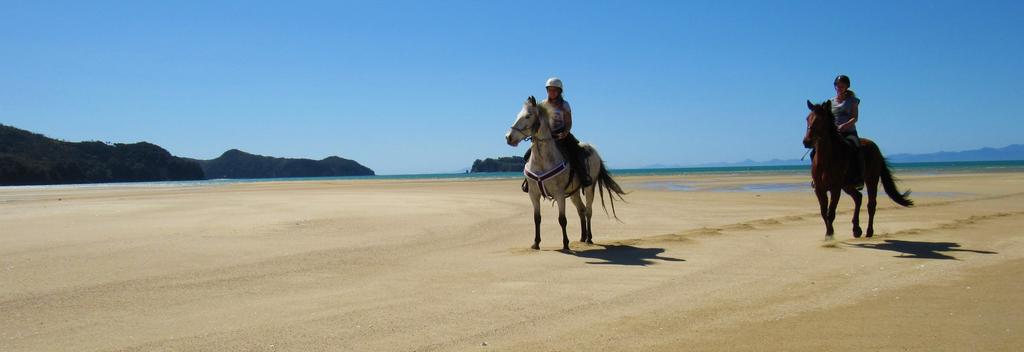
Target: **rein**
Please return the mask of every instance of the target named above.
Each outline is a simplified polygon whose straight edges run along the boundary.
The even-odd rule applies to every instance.
[[[519,128],[515,126],[513,126],[510,128],[514,131],[516,131],[525,136],[527,136],[522,140],[526,140],[528,141],[532,139],[532,138],[529,133],[527,133],[526,129]]]
[[[526,140],[530,140],[534,142],[541,142],[545,141],[554,140],[554,137],[543,138],[527,136]]]
[[[829,135],[827,136],[821,135],[821,133],[815,133],[815,127],[818,123],[817,116],[813,125],[807,127],[808,134],[812,135],[811,136],[811,143],[816,146],[821,139],[828,137],[832,137],[832,143],[843,138],[835,129],[828,130],[824,133]],[[816,148],[812,147],[805,152],[804,157],[800,157],[802,162],[809,152]]]

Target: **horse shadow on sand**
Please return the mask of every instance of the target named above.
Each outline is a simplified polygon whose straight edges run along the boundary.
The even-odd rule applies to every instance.
[[[862,248],[892,251],[901,253],[895,257],[901,258],[926,259],[960,260],[954,257],[941,252],[967,252],[983,254],[998,254],[998,252],[967,249],[960,248],[960,244],[953,242],[925,242],[894,240],[885,240],[885,243],[873,243],[851,244],[851,246]]]
[[[644,248],[621,244],[596,244],[591,245],[599,248],[562,252],[567,254],[582,258],[597,259],[601,261],[588,261],[587,264],[625,265],[631,266],[646,266],[655,264],[655,260],[674,262],[682,262],[686,260],[682,259],[662,256],[660,255],[666,250],[663,248]]]

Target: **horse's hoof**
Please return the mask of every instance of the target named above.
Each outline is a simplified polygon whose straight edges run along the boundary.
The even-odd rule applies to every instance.
[[[595,243],[591,240],[589,238],[586,242],[587,244],[591,244],[591,245]]]
[[[866,237],[869,238],[873,237],[873,229],[869,229],[866,234]]]
[[[825,237],[825,241],[828,242],[832,241],[834,240],[834,236],[831,234],[827,234]]]
[[[531,249],[538,250],[540,249],[539,244],[533,244],[531,247]]]
[[[859,228],[854,228],[853,232],[853,236],[856,238],[860,238],[862,234],[862,230]]]

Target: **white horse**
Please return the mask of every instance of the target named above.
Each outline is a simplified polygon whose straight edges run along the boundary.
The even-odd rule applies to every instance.
[[[625,193],[607,171],[596,149],[588,144],[581,142],[580,146],[589,154],[587,158],[587,171],[593,184],[583,188],[577,175],[571,176],[569,161],[561,154],[551,133],[550,107],[545,104],[538,105],[535,98],[531,95],[520,111],[515,122],[505,137],[510,146],[517,146],[524,138],[532,141],[530,158],[527,162],[524,172],[528,179],[529,196],[534,209],[535,237],[532,249],[539,249],[541,216],[540,211],[541,197],[552,199],[557,203],[563,238],[563,250],[569,251],[569,241],[566,233],[565,198],[570,196],[580,217],[581,225],[581,242],[592,244],[591,220],[595,186],[597,187],[604,207],[604,192],[607,187],[614,217],[618,219],[615,213],[614,196],[621,198]],[[586,198],[586,203],[581,198],[581,192]]]

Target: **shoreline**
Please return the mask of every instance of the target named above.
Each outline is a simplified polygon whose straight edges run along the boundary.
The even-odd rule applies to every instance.
[[[243,184],[306,182],[379,181],[402,181],[419,182],[431,180],[450,181],[504,180],[523,177],[520,172],[483,172],[481,173],[452,173],[322,177],[267,178],[251,179],[220,179],[177,181],[151,181],[71,184],[19,185],[0,186],[0,192],[7,190],[42,189],[77,189],[100,188],[192,187]],[[810,165],[780,165],[776,166],[737,166],[631,169],[615,169],[609,170],[613,177],[671,177],[707,175],[711,176],[744,175],[758,176],[756,175],[775,176],[796,175],[809,172]],[[918,174],[932,175],[1002,173],[1024,172],[1024,161],[995,161],[973,162],[938,162],[891,164],[894,173],[911,175]]]

